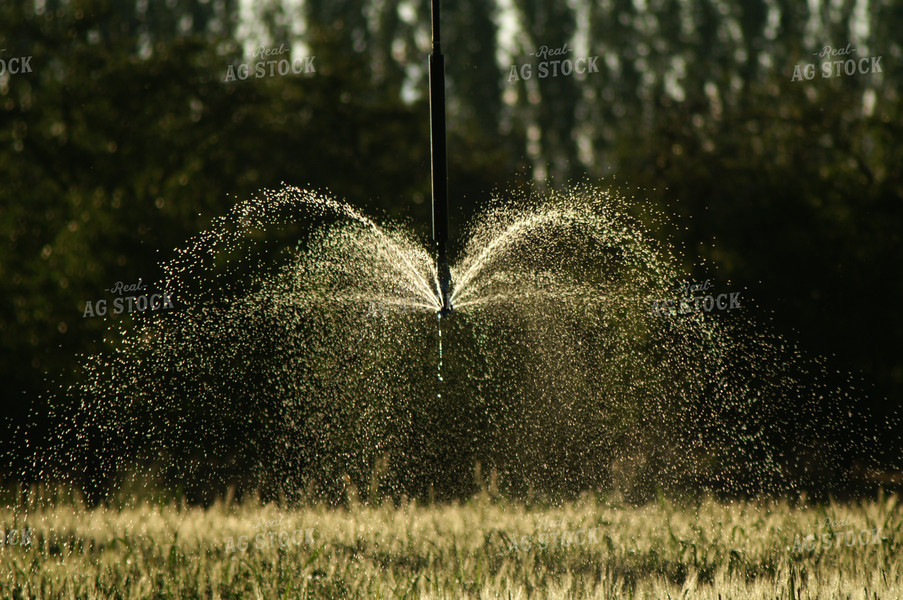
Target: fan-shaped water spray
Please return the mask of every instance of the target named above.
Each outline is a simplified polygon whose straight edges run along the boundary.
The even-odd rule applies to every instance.
[[[474,470],[496,471],[504,487],[514,493],[616,489],[637,500],[649,497],[656,489],[750,491],[800,484],[799,477],[836,478],[851,426],[831,409],[846,392],[817,379],[817,364],[801,360],[782,339],[761,333],[747,309],[670,315],[651,309],[654,301],[672,297],[683,276],[666,249],[651,239],[625,202],[587,185],[558,194],[497,200],[470,224],[461,258],[451,266],[453,316],[437,320],[444,303],[435,259],[408,229],[379,225],[348,205],[324,195],[288,187],[242,202],[177,253],[161,286],[172,294],[178,309],[167,314],[147,313],[115,333],[116,351],[87,358],[84,383],[71,391],[84,397],[79,414],[61,419],[74,432],[95,431],[91,451],[101,442],[105,472],[135,461],[190,489],[240,488],[341,498],[350,485],[377,495],[465,495],[474,489]],[[293,230],[296,223],[311,224],[307,232]]]

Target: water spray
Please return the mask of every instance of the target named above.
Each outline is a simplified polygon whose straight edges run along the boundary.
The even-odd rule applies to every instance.
[[[439,0],[432,0],[431,5],[432,29],[432,48],[429,57],[429,77],[430,99],[432,214],[433,222],[433,237],[437,245],[437,268],[442,307],[439,312],[440,317],[449,314],[452,309],[450,300],[451,292],[451,278],[448,262],[447,250],[448,236],[448,192],[446,142],[445,78],[444,67],[444,57],[441,52],[440,41],[440,19]]]

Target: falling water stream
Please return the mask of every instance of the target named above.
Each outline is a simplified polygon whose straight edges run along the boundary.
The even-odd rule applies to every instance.
[[[437,369],[437,379],[440,384],[443,382],[442,373],[443,360],[442,343],[442,328],[441,315],[437,319],[438,354]],[[437,393],[437,397],[441,398],[441,390]]]

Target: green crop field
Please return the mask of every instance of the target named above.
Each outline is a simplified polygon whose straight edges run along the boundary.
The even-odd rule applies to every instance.
[[[553,505],[515,503],[483,494],[465,503],[424,505],[414,502],[368,506],[352,501],[347,509],[318,505],[282,507],[272,503],[221,501],[206,509],[169,502],[87,508],[80,502],[31,489],[0,508],[0,599],[114,599],[449,598],[667,598],[756,599],[903,598],[903,565],[899,543],[903,518],[896,495],[862,503],[719,502],[711,499],[683,506],[665,500],[637,508],[586,495],[577,501]]]

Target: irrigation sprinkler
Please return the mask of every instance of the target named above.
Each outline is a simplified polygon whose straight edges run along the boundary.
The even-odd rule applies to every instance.
[[[448,191],[447,168],[445,89],[444,57],[441,52],[440,39],[440,19],[439,0],[432,0],[431,5],[432,29],[432,47],[429,60],[430,115],[431,137],[431,176],[432,198],[433,236],[437,246],[437,267],[442,306],[439,316],[448,315],[452,309],[450,300],[451,290],[451,278],[448,262],[447,250],[448,236]]]

